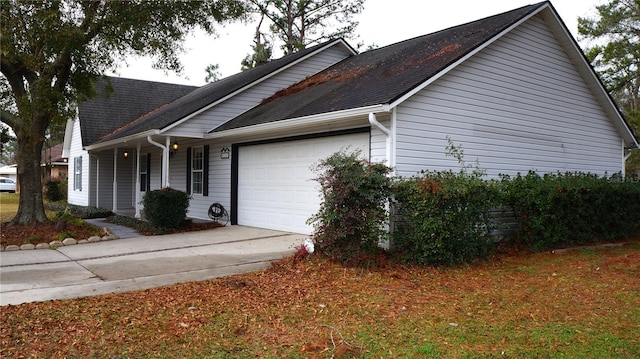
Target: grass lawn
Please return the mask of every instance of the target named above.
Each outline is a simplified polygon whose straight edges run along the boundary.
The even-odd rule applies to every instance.
[[[0,193],[0,223],[5,222],[12,220],[17,212],[18,208],[19,198],[19,193],[8,193],[2,192],[4,193]]]
[[[4,192],[0,194],[0,223],[5,222],[11,221],[16,214],[18,210],[19,199],[20,193],[8,193]],[[51,211],[46,210],[46,213],[49,218],[52,218],[56,215]]]
[[[563,253],[514,254],[498,256],[489,262],[456,268],[406,267],[395,265],[382,269],[345,268],[336,264],[314,258],[298,262],[289,257],[265,271],[201,282],[182,284],[149,290],[79,299],[0,307],[0,357],[115,358],[493,358],[640,358],[640,243],[633,243],[622,247],[574,250]]]

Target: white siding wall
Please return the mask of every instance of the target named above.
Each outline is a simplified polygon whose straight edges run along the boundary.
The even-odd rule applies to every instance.
[[[223,205],[230,212],[231,173],[231,159],[220,159],[220,152],[223,147],[231,148],[231,143],[226,143],[222,144],[218,143],[192,140],[181,142],[180,149],[170,160],[170,184],[172,188],[186,192],[186,173],[187,165],[186,160],[188,148],[199,146],[209,145],[209,171],[208,175],[209,185],[209,195],[207,196],[196,194],[191,197],[188,215],[189,218],[208,219],[207,211],[211,204],[217,202]]]
[[[283,89],[344,59],[347,55],[341,46],[334,46],[291,67],[214,107],[192,118],[166,133],[171,136],[190,137],[199,137],[210,130],[255,106],[264,99],[269,97],[279,90]]]
[[[536,17],[523,24],[399,106],[397,112],[397,167],[399,175],[410,176],[424,169],[439,170],[460,168],[454,158],[445,156],[446,136],[450,136],[454,143],[462,146],[466,163],[472,164],[477,159],[481,168],[486,170],[491,178],[501,173],[510,174],[535,170],[541,173],[561,171],[581,171],[601,174],[621,171],[621,140],[614,128],[545,24]]]
[[[141,149],[141,153],[145,156],[149,153],[151,154],[151,161],[150,165],[151,173],[149,174],[150,178],[150,189],[155,190],[160,189],[162,185],[161,180],[162,172],[161,174],[162,162],[162,150],[154,146],[155,147],[149,148]]]
[[[89,157],[87,152],[82,149],[80,123],[77,119],[73,124],[73,129],[69,155],[69,167],[68,190],[68,203],[83,206],[89,205]],[[75,185],[74,178],[75,170],[74,159],[80,156],[82,157],[82,190],[74,190]]]
[[[209,152],[209,171],[208,175],[209,185],[209,196],[196,195],[192,196],[188,216],[192,218],[208,219],[208,209],[210,205],[216,202],[222,204],[230,213],[231,172],[231,156],[227,159],[220,159],[220,150],[224,147],[231,149],[231,144],[206,143],[210,146]],[[186,174],[186,168],[184,168],[181,182],[186,183],[184,177]]]

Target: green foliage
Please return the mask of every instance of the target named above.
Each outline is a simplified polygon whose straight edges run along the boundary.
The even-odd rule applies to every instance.
[[[597,18],[578,18],[578,30],[583,40],[587,41],[586,55],[625,114],[629,124],[637,139],[640,128],[640,38],[638,30],[640,26],[640,1],[634,0],[611,0],[596,7],[597,13]],[[635,149],[625,164],[625,172],[640,174],[640,150]]]
[[[22,169],[20,206],[13,223],[28,224],[46,221],[42,200],[40,176],[40,153],[48,128],[58,125],[75,116],[75,103],[95,94],[94,82],[106,72],[117,68],[123,59],[131,55],[152,57],[155,67],[180,72],[182,68],[178,57],[184,49],[182,45],[190,32],[198,27],[213,34],[215,24],[239,18],[245,13],[245,2],[237,0],[197,1],[87,1],[75,0],[53,1],[2,1],[0,8],[0,47],[2,51],[0,85],[0,120],[14,131],[17,141],[16,159],[18,167]]]
[[[249,0],[254,6],[254,11],[270,21],[270,31],[283,43],[282,48],[286,54],[290,54],[307,46],[312,43],[317,43],[334,38],[351,38],[358,23],[353,17],[363,12],[365,0],[345,0],[341,1],[327,0],[292,0],[288,1],[278,0]],[[260,25],[258,25],[258,33]]]
[[[42,236],[38,235],[35,235],[27,237],[25,241],[30,244],[35,244],[39,243],[43,241]]]
[[[470,262],[478,258],[485,258],[495,246],[495,240],[490,236],[497,226],[490,211],[498,205],[499,193],[497,183],[484,181],[478,174],[469,174],[465,172],[443,171],[445,172],[423,172],[420,176],[398,181],[394,187],[395,201],[395,228],[393,239],[396,250],[405,261],[422,264],[441,264],[450,265]]]
[[[66,197],[62,189],[62,185],[60,181],[50,181],[46,183],[46,188],[45,197],[48,201],[55,202],[64,200]]]
[[[208,83],[213,82],[220,80],[221,76],[221,74],[219,70],[219,64],[209,64],[205,69],[206,74],[205,81],[206,82]]]
[[[638,93],[640,86],[640,77],[638,64],[640,63],[640,38],[637,33],[640,26],[640,1],[634,0],[612,0],[596,7],[598,15],[595,19],[583,18],[578,18],[578,31],[584,40],[588,40],[592,46],[586,49],[586,55],[599,73],[607,87],[626,110],[638,110]]]
[[[62,241],[67,238],[76,238],[76,235],[72,232],[62,232],[60,233],[59,233],[55,236],[56,240]]]
[[[162,234],[168,232],[153,227],[149,222],[126,216],[120,215],[113,215],[106,218],[107,222],[116,224],[124,226],[135,229],[138,232],[144,234],[150,233],[153,234]]]
[[[361,151],[355,151],[350,153],[338,152],[319,162],[314,170],[319,174],[316,180],[320,183],[322,198],[322,202],[319,211],[307,221],[314,226],[314,242],[316,251],[330,258],[349,264],[358,262],[379,249],[378,244],[380,240],[386,238],[388,233],[383,226],[388,218],[385,206],[388,201],[391,181],[387,175],[392,171],[382,164],[370,163],[360,159]]]
[[[254,40],[254,44],[252,46],[253,53],[248,55],[242,60],[241,65],[241,70],[245,71],[266,63],[270,61],[273,53],[273,49],[271,43],[265,39],[260,41],[259,36],[264,35],[258,32],[258,40]]]
[[[181,227],[184,223],[189,205],[190,196],[185,192],[169,188],[163,188],[163,189],[146,192],[143,199],[145,215],[146,219],[154,226],[162,230],[172,230]]]
[[[82,218],[105,218],[114,214],[111,211],[103,208],[99,208],[90,206],[81,206],[69,204],[65,202],[48,202],[44,204],[46,208],[57,213],[58,219],[64,211],[75,217]]]
[[[464,159],[464,152],[461,146],[456,146],[447,135],[446,155],[456,158],[461,168],[459,172],[447,171],[423,171],[419,176],[397,181],[394,187],[395,203],[395,229],[393,237],[396,250],[405,261],[422,264],[439,264],[452,265],[470,262],[479,258],[485,258],[495,246],[495,241],[490,234],[498,227],[490,212],[499,205],[499,189],[496,183],[483,180],[484,173],[476,161],[475,165],[468,165]]]
[[[530,171],[526,176],[517,175],[514,179],[503,175],[502,184],[504,195],[504,203],[513,210],[520,222],[520,228],[517,239],[519,244],[524,245],[538,251],[547,249],[592,243],[629,237],[640,233],[640,182],[633,178],[623,179],[619,176],[605,177],[582,173],[548,174],[542,176]]]

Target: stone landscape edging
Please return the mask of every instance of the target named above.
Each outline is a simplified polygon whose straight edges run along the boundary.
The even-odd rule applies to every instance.
[[[74,238],[65,238],[63,241],[55,240],[48,243],[43,242],[36,245],[32,244],[24,244],[19,246],[17,245],[0,246],[0,251],[14,251],[23,250],[46,249],[56,249],[63,246],[67,246],[79,244],[90,243],[119,239],[119,237],[106,227],[101,228],[106,235],[100,236],[92,236],[87,239],[77,240]]]

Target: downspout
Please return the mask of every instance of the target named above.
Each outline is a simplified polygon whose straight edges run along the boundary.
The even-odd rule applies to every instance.
[[[140,160],[141,144],[138,142],[136,150],[136,169],[135,173],[136,179],[135,184],[136,182],[135,193],[135,205],[134,203],[135,211],[135,218],[141,218],[141,211],[140,204],[141,200],[140,183]]]
[[[629,159],[633,152],[633,150],[631,147],[627,147],[623,139],[622,141],[622,148],[623,152],[622,167],[621,165],[622,170],[621,173],[623,178],[626,177],[626,161]]]
[[[387,128],[377,121],[375,113],[369,113],[369,121],[371,125],[376,127],[382,132],[386,135],[386,158],[385,162],[386,166],[391,167],[393,166],[391,145],[392,147],[392,132]],[[384,248],[389,249],[392,247],[392,243],[387,239],[379,239],[378,245]],[[385,226],[386,229],[390,234],[393,230],[392,223],[388,222]],[[387,213],[391,210],[389,201],[384,205]],[[392,123],[393,119],[395,112],[392,116]]]
[[[386,135],[386,156],[385,154],[386,159],[385,161],[387,166],[392,167],[391,148],[392,143],[391,142],[392,134],[390,130],[377,121],[375,113],[369,113],[369,121],[371,125],[375,126]]]
[[[170,187],[170,178],[169,173],[170,175],[169,165],[170,167],[169,160],[170,156],[169,151],[171,144],[170,138],[168,135],[165,140],[166,145],[165,146],[166,150],[163,154],[163,159],[165,160],[165,164],[166,166],[164,168],[166,180],[166,187]]]
[[[163,145],[159,143],[152,140],[151,136],[147,136],[147,139],[149,143],[158,147],[162,149],[163,151],[163,155],[162,159],[163,167],[162,165],[163,170],[161,174],[161,188],[168,187],[168,179],[167,181],[168,173],[168,169],[167,171],[168,163],[168,144],[166,147]]]
[[[112,210],[115,214],[117,211],[117,167],[118,147],[114,148],[113,169],[113,176],[112,199]]]

